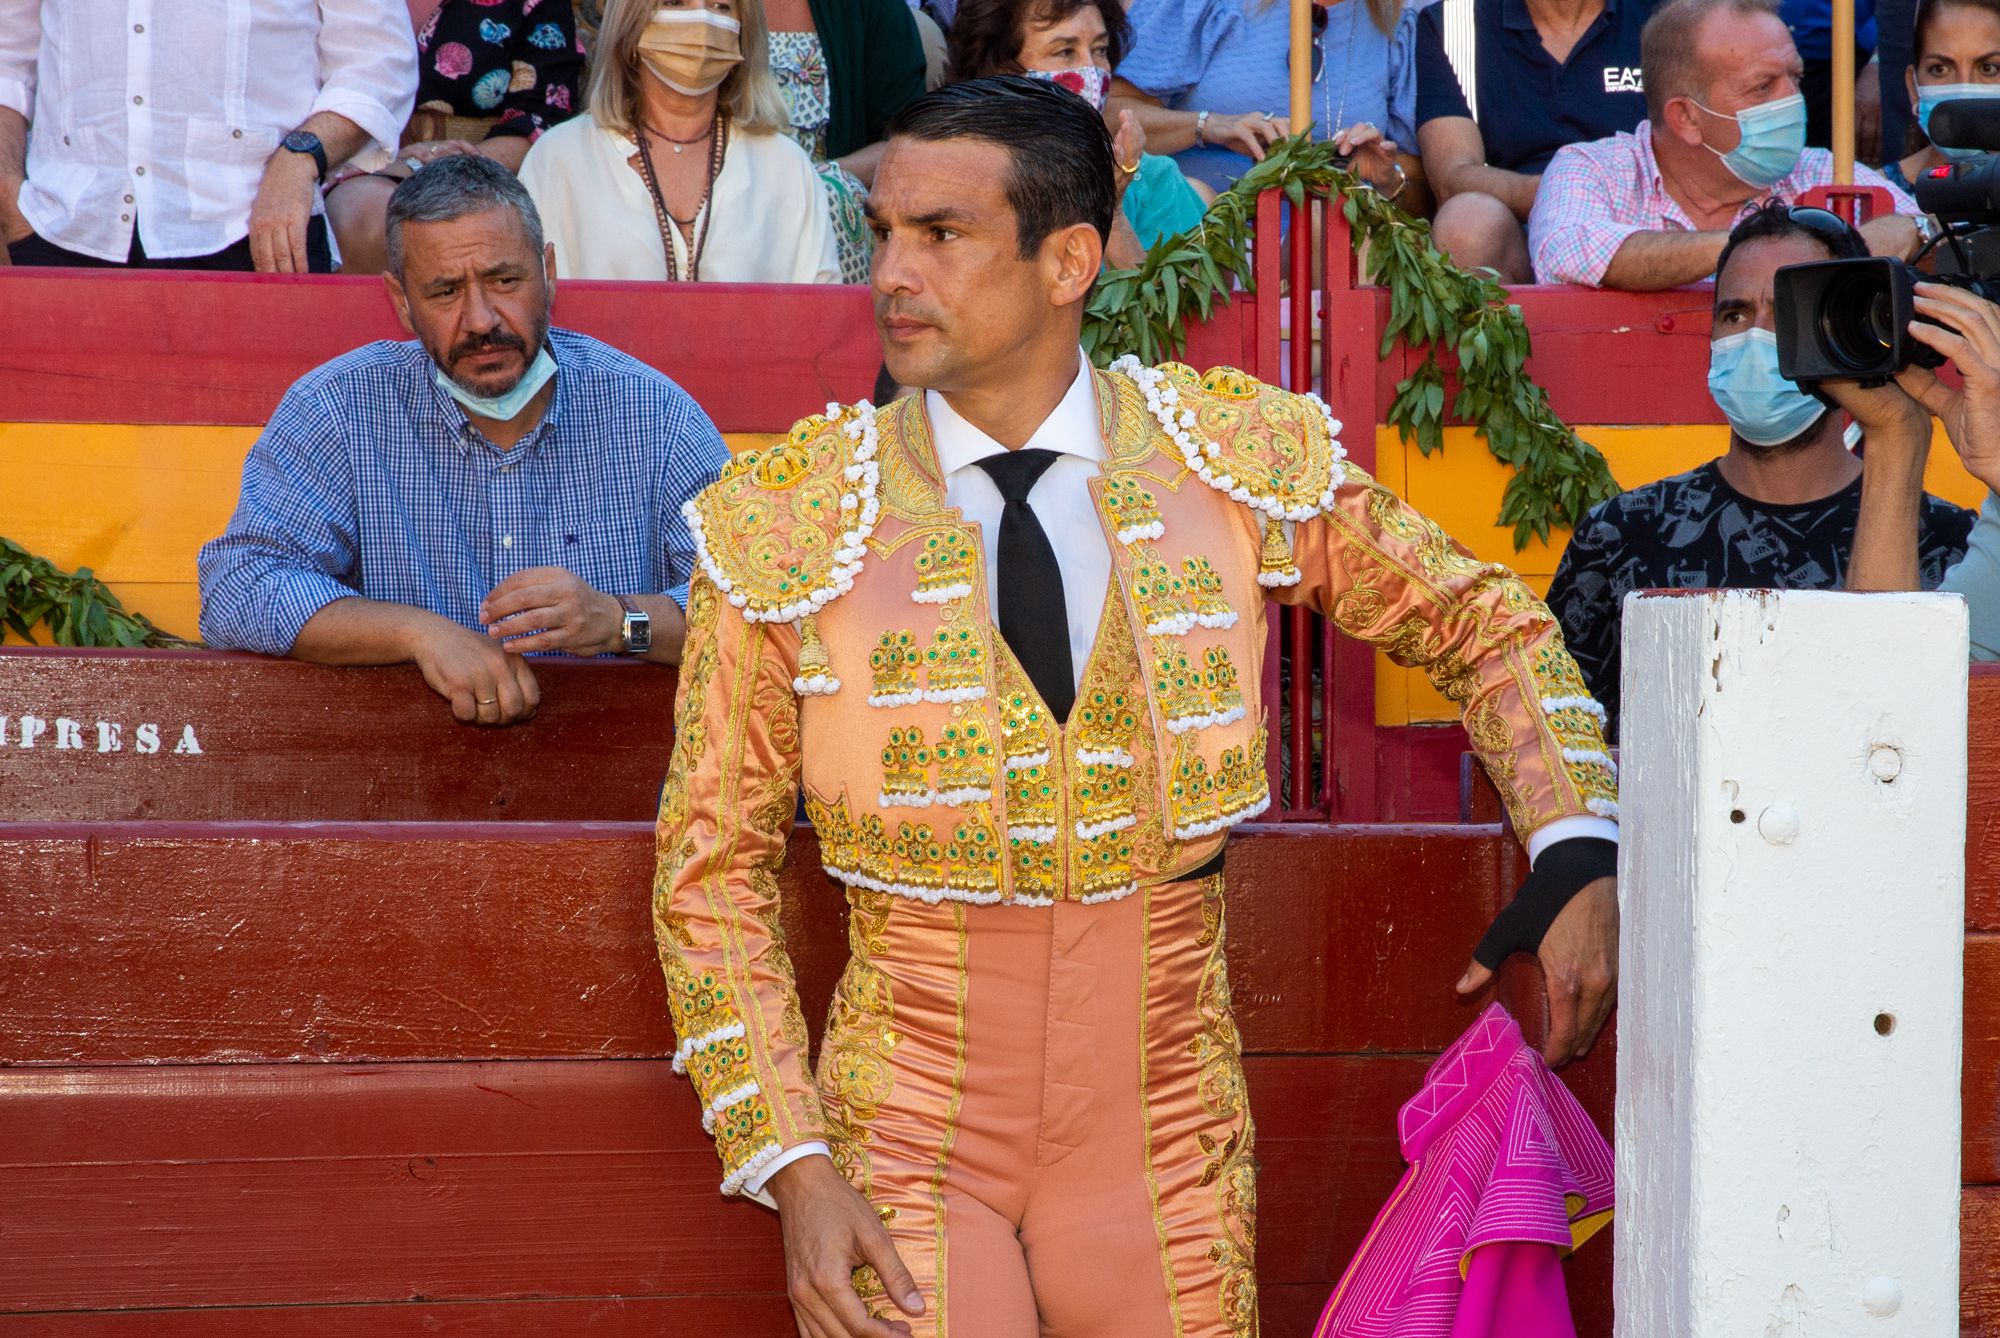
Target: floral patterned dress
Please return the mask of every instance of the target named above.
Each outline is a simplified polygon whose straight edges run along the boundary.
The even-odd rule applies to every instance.
[[[421,122],[426,112],[453,119],[472,118],[493,122],[489,134],[516,134],[534,138],[544,130],[569,118],[579,106],[583,53],[571,0],[445,0],[417,35],[420,76],[414,121]]]
[[[790,112],[790,135],[816,162],[828,198],[837,243],[842,283],[863,284],[868,283],[873,240],[864,213],[867,191],[863,182],[826,155],[826,129],[831,118],[827,64],[816,32],[774,32],[769,33],[771,66]]]

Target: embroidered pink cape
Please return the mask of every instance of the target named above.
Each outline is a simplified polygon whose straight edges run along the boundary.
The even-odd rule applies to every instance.
[[[1314,1338],[1576,1338],[1559,1262],[1611,1219],[1614,1177],[1611,1149],[1573,1096],[1547,1069],[1506,1010],[1496,1003],[1429,1069],[1423,1086],[1398,1114],[1400,1146],[1410,1168],[1378,1216],[1320,1318]]]

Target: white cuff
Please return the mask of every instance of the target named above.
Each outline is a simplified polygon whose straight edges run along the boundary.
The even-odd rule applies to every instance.
[[[744,1195],[768,1207],[775,1209],[777,1205],[770,1195],[765,1192],[765,1185],[775,1173],[787,1166],[810,1155],[830,1156],[830,1149],[827,1143],[820,1141],[809,1141],[786,1150],[759,1170],[743,1187]]]
[[[1545,849],[1560,841],[1578,838],[1606,839],[1616,843],[1619,839],[1619,826],[1616,821],[1598,816],[1576,815],[1553,821],[1536,830],[1527,840],[1526,848],[1532,867]]]

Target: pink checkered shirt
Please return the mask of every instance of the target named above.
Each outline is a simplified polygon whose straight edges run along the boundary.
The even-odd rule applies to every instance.
[[[1566,146],[1556,153],[1541,177],[1529,223],[1530,248],[1538,282],[1599,286],[1617,250],[1629,236],[1642,231],[1697,230],[1663,185],[1651,142],[1649,123],[1641,122],[1635,131]],[[1796,167],[1767,193],[1743,204],[1745,212],[1771,198],[1793,200],[1813,187],[1833,184],[1832,157],[1827,150],[1807,147]],[[1868,166],[1855,165],[1856,184],[1888,187],[1899,213],[1914,215],[1920,212],[1912,199]]]

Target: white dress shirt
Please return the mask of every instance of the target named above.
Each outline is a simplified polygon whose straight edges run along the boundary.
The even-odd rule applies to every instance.
[[[407,5],[393,0],[0,0],[0,103],[31,121],[26,180],[18,206],[39,237],[66,249],[113,262],[127,259],[135,225],[148,257],[167,259],[212,254],[243,239],[265,165],[285,134],[319,111],[344,115],[373,139],[352,161],[370,169],[387,163],[413,107],[417,83],[417,53]]]
[[[1080,356],[1079,372],[1065,396],[1025,444],[1024,449],[1046,449],[1058,454],[1029,491],[1028,501],[1046,533],[1061,571],[1075,685],[1079,690],[1103,613],[1111,570],[1110,550],[1087,483],[1099,473],[1105,447],[1091,367]],[[946,502],[981,529],[990,607],[996,627],[999,620],[998,534],[1005,500],[989,474],[976,462],[1007,449],[962,418],[938,392],[928,391],[924,398],[934,445],[946,487]]]
[[[695,229],[706,229],[699,275],[704,282],[838,283],[839,273],[836,243],[825,189],[809,155],[786,135],[731,132],[723,165]],[[600,128],[586,112],[542,134],[528,154],[519,174],[536,202],[548,241],[554,245],[559,278],[663,280],[668,272],[656,207],[641,175],[629,163],[637,148],[629,138]],[[674,242],[680,275],[689,273],[688,247],[676,231]]]

